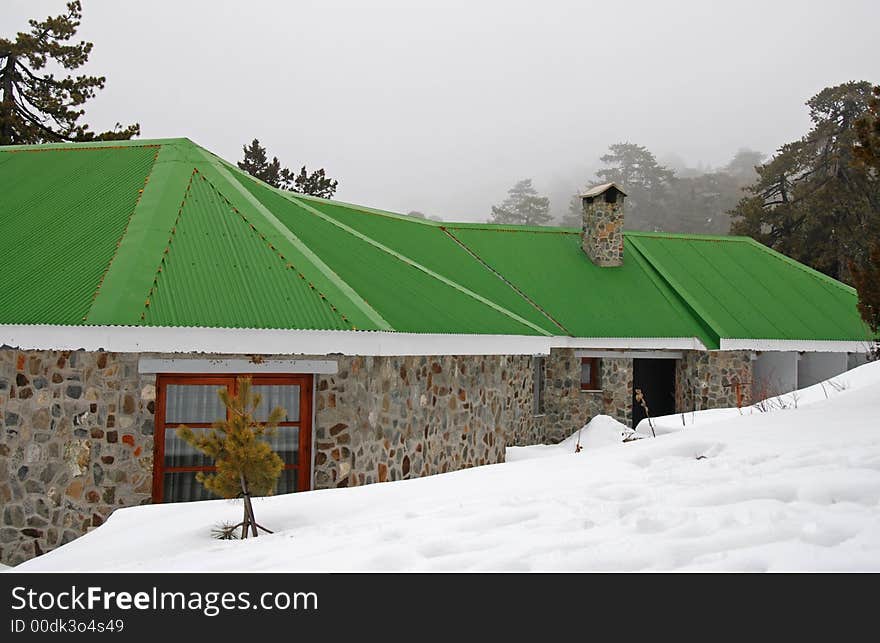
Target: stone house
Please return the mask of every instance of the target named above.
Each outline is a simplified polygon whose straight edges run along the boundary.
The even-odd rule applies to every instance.
[[[642,389],[654,415],[747,403],[751,396],[805,385],[843,371],[870,339],[857,313],[854,290],[745,238],[623,232],[625,193],[611,183],[584,194],[584,229],[438,223],[272,189],[186,139],[120,142],[7,147],[0,149],[0,261],[3,278],[0,312],[0,560],[11,565],[56,547],[101,524],[116,507],[205,498],[194,474],[211,466],[175,436],[176,425],[206,426],[223,413],[215,391],[236,386],[236,375],[250,375],[269,406],[282,405],[288,413],[272,444],[286,462],[278,493],[383,482],[502,462],[506,446],[558,441],[601,412],[633,425],[645,415],[633,392]]]

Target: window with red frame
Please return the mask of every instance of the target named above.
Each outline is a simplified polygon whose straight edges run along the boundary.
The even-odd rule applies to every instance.
[[[581,373],[580,386],[581,390],[600,390],[599,373],[599,358],[593,357],[583,357],[581,360]]]
[[[153,502],[181,502],[214,498],[195,478],[198,471],[215,471],[212,460],[181,439],[176,434],[177,427],[183,423],[197,431],[210,431],[213,421],[225,419],[227,412],[217,393],[219,388],[225,388],[235,395],[238,375],[158,375],[155,418]],[[256,421],[265,421],[273,408],[280,405],[287,414],[272,437],[267,438],[274,451],[283,459],[284,465],[275,493],[287,493],[309,489],[311,480],[311,409],[312,375],[251,375],[253,391],[262,395],[262,401],[255,414]]]

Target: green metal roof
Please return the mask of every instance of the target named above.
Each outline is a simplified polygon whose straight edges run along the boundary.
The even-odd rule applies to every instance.
[[[633,338],[697,338],[709,348],[718,348],[720,339],[863,340],[869,336],[857,313],[854,290],[745,238],[641,233],[625,233],[624,266],[598,269],[581,251],[579,230],[478,224],[445,224],[277,190],[259,182],[184,138],[124,142],[0,147],[0,268],[6,279],[0,306],[0,324],[163,326],[388,331],[430,333]]]

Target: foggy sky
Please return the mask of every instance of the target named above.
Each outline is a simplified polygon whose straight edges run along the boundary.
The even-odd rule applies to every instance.
[[[880,81],[877,49],[880,2],[873,0],[687,2],[618,0],[602,2],[490,2],[447,0],[440,2],[305,1],[83,0],[84,20],[78,36],[95,43],[87,72],[107,76],[107,88],[87,105],[86,121],[98,130],[138,121],[144,138],[185,136],[232,162],[241,159],[241,145],[256,137],[288,167],[323,167],[341,182],[335,198],[399,212],[415,209],[450,220],[484,220],[514,182],[531,176],[539,190],[551,195],[555,212],[565,211],[568,195],[587,182],[609,144],[626,140],[645,145],[661,159],[675,154],[689,165],[723,166],[741,146],[768,153],[805,133],[810,124],[804,102],[822,88],[851,80]],[[25,20],[63,13],[64,0],[0,0],[0,36],[10,37],[27,27]]]

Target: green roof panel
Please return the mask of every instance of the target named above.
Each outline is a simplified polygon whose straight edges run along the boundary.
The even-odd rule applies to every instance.
[[[30,149],[0,147],[0,251],[4,278],[3,295],[0,299],[0,323],[33,324],[81,324],[87,315],[109,264],[113,258],[150,173],[159,148],[150,144],[106,147],[81,146],[73,149],[50,147]]]
[[[699,337],[713,344],[713,339],[706,337],[706,329],[694,318],[674,291],[652,275],[652,268],[634,257],[629,242],[625,243],[623,267],[603,268],[595,266],[581,250],[579,234],[549,228],[541,229],[483,226],[456,226],[450,223],[450,231],[495,270],[502,274],[540,306],[550,312],[573,336],[590,337]]]
[[[697,302],[698,310],[713,326],[722,337],[731,338],[838,340],[866,338],[866,329],[857,312],[857,299],[853,289],[778,254],[746,237],[701,237],[693,235],[667,235],[655,233],[627,233],[629,238],[686,300]]]

